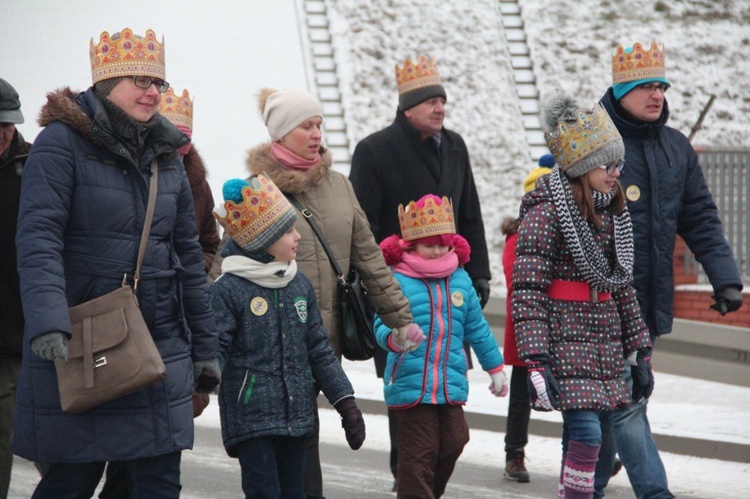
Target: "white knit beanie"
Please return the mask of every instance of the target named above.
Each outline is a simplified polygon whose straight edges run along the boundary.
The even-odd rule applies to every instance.
[[[259,107],[271,138],[273,142],[278,141],[302,122],[312,117],[323,117],[323,110],[321,104],[314,96],[307,92],[294,89],[277,90],[266,88],[259,93]]]

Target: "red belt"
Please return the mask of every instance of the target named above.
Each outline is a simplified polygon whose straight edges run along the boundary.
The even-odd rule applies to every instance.
[[[557,300],[574,301],[598,302],[612,299],[611,293],[597,291],[590,286],[587,282],[577,281],[569,281],[553,279],[549,287],[548,292],[549,297]]]

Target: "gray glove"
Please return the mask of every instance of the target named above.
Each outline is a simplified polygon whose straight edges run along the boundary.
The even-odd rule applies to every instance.
[[[67,361],[68,357],[68,339],[67,335],[61,332],[52,332],[35,338],[31,343],[31,349],[33,353],[45,360],[53,360],[58,359]]]
[[[716,302],[709,307],[717,311],[723,316],[727,313],[736,311],[742,306],[743,300],[741,290],[733,286],[728,286],[716,292],[712,297]]]
[[[218,359],[214,358],[212,359],[198,361],[194,361],[193,365],[194,371],[194,388],[197,393],[210,393],[218,386],[221,380],[221,371]]]

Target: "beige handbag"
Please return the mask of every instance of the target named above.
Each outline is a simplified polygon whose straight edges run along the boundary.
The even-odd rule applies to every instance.
[[[158,169],[155,160],[152,165],[152,178],[150,183],[147,209],[138,254],[133,287],[128,284],[125,274],[121,287],[107,294],[70,308],[69,312],[72,328],[72,335],[68,343],[68,361],[55,360],[62,411],[69,413],[78,413],[142,389],[166,377],[166,370],[161,357],[139,308],[135,294],[139,281],[141,267],[153,218],[157,192]]]

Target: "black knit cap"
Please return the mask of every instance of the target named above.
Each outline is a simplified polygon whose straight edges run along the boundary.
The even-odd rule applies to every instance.
[[[399,108],[403,111],[407,110],[431,98],[439,96],[447,100],[447,95],[444,87],[440,84],[436,85],[431,85],[414,89],[399,96]]]

